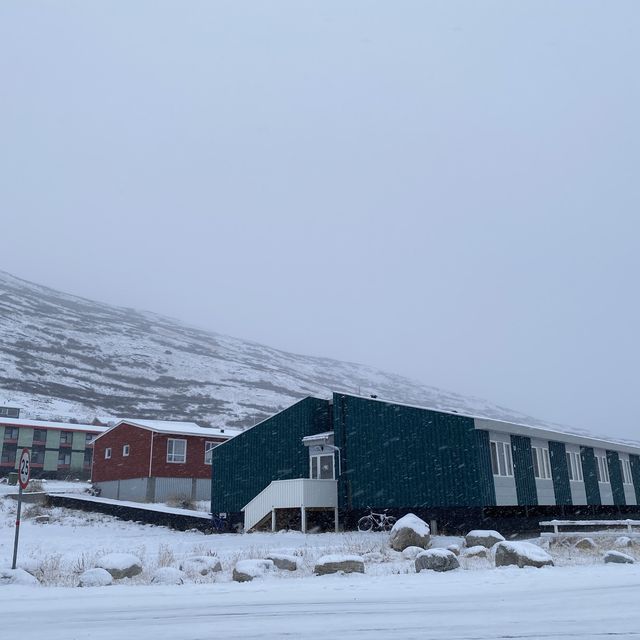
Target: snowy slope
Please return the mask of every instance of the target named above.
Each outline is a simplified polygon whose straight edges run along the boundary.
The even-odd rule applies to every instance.
[[[198,329],[159,315],[94,302],[30,283],[0,270],[0,404],[22,405],[26,417],[46,419],[76,418],[81,421],[129,416],[191,421],[218,426],[247,426],[308,395],[328,396],[332,389],[363,394],[376,393],[380,398],[443,409],[452,409],[519,422],[534,422],[523,415],[476,398],[465,397],[369,367],[351,363],[287,353],[266,346]]]

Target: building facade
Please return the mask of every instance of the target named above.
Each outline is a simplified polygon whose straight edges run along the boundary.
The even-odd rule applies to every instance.
[[[212,472],[211,457],[214,448],[238,432],[231,429],[219,429],[200,427],[194,423],[127,419],[120,422],[97,437],[94,443],[94,458],[91,479],[102,497],[143,502],[164,502],[171,499],[179,500],[208,500],[210,496],[210,480]]]
[[[92,440],[106,429],[92,425],[88,425],[5,418],[0,418],[0,476],[16,470],[23,447],[31,451],[31,478],[62,478],[71,476],[81,478],[89,478],[93,452]]]
[[[367,509],[388,509],[397,516],[412,511],[450,531],[486,526],[508,527],[509,521],[535,528],[540,519],[556,516],[640,515],[640,447],[529,426],[336,393],[331,400],[307,398],[248,430],[213,451],[212,512],[226,512],[249,528],[277,521],[278,509],[301,508],[303,520],[306,506],[313,503],[313,509],[329,511],[336,508],[343,523],[349,529]],[[262,513],[265,505],[280,505]],[[336,490],[332,496],[328,490],[331,482]]]

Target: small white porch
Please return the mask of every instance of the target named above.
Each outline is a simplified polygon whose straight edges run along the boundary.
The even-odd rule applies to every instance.
[[[281,509],[289,509],[300,508],[301,530],[306,533],[307,527],[307,510],[334,510],[335,531],[338,531],[338,516],[337,479],[320,479],[300,478],[286,480],[273,481],[243,508],[244,516],[244,530],[248,531],[266,523],[270,517],[272,531],[276,531],[276,510]]]

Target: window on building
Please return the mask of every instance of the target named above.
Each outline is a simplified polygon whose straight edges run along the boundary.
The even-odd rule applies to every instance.
[[[86,433],[85,437],[85,441],[87,445],[88,444],[92,441],[96,434],[90,433]]]
[[[513,476],[513,467],[511,447],[509,443],[494,441],[490,441],[492,467],[493,475],[496,476],[504,476],[509,477]]]
[[[5,465],[7,464],[14,465],[16,464],[17,449],[17,445],[4,445],[2,448],[2,452],[0,462]]]
[[[609,474],[607,461],[605,457],[601,456],[596,456],[596,468],[597,478],[599,482],[604,483],[609,483]]]
[[[90,466],[92,462],[93,453],[93,449],[86,449],[85,448],[83,465],[86,466]]]
[[[334,466],[334,456],[332,452],[331,454],[314,455],[310,457],[310,465],[311,463],[310,476],[313,479],[321,479],[330,480],[335,479]]]
[[[187,441],[183,439],[175,439],[169,438],[167,444],[167,462],[172,463],[186,463],[186,449]]]
[[[130,453],[130,445],[128,444],[124,444],[126,445],[123,445],[122,453],[123,457],[128,457]]]
[[[568,467],[569,479],[571,481],[583,481],[582,464],[581,466],[580,454],[576,452],[566,452],[567,466]]]
[[[31,464],[34,465],[40,464],[44,464],[45,449],[42,445],[38,447],[32,447],[31,452]]]
[[[65,451],[59,451],[58,456],[58,465],[61,466],[65,466],[70,465],[71,458],[71,454],[69,452]]]
[[[104,455],[105,459],[110,459],[112,455],[112,450],[109,446],[109,448],[105,448],[105,450]]]
[[[548,448],[532,447],[532,455],[534,470],[534,475],[536,479],[551,479],[551,473],[549,453]]]
[[[630,462],[628,459],[621,459],[623,482],[625,484],[633,484]]]
[[[220,443],[216,442],[211,442],[207,441],[205,444],[205,455],[204,460],[205,464],[212,465],[212,452],[215,447]]]
[[[73,433],[68,431],[61,431],[60,436],[60,444],[62,445],[71,444],[72,442]]]
[[[33,437],[33,441],[36,442],[46,442],[47,432],[46,430],[42,429],[35,429],[34,432]]]
[[[16,440],[18,439],[18,428],[16,427],[5,427],[4,435],[4,439],[5,441]]]

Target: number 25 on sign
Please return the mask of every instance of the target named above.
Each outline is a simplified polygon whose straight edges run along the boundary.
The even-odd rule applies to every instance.
[[[28,485],[30,476],[30,452],[26,447],[22,452],[18,466],[19,486],[16,521],[14,547],[13,556],[12,569],[16,568],[17,553],[19,537],[19,532],[21,511],[22,495],[23,489],[26,489]]]

